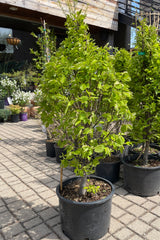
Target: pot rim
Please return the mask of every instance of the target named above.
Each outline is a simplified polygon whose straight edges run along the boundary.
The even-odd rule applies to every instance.
[[[131,167],[138,169],[152,170],[155,170],[160,169],[160,166],[152,167],[138,166],[136,166],[132,164],[127,162],[123,159],[122,162],[123,164],[128,166]]]
[[[57,185],[56,189],[56,193],[59,199],[60,199],[68,203],[81,206],[83,205],[86,206],[90,206],[95,205],[102,204],[112,198],[112,197],[114,193],[114,187],[112,183],[108,180],[104,179],[104,178],[93,175],[91,175],[90,178],[94,178],[99,179],[103,181],[108,183],[111,187],[111,192],[108,196],[103,199],[95,201],[89,202],[78,202],[71,200],[65,198],[61,196],[59,189],[60,189],[60,184]],[[63,184],[67,182],[69,182],[73,180],[73,181],[79,178],[82,178],[80,177],[74,177],[70,178],[67,178],[67,179],[63,181]]]

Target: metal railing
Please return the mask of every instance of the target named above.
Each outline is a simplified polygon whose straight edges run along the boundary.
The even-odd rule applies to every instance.
[[[123,14],[125,14],[131,16],[135,16],[137,14],[142,14],[146,12],[152,12],[157,11],[155,12],[160,12],[160,0],[119,0],[118,2],[119,12]]]

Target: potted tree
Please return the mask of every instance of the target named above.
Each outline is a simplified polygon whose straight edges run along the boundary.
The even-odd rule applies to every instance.
[[[111,156],[107,156],[104,158],[100,159],[100,163],[97,165],[96,170],[96,175],[107,179],[111,181],[113,183],[117,182],[119,179],[120,173],[120,169],[121,161],[123,157],[123,155],[120,151],[118,152],[114,152],[116,151],[112,152]],[[118,73],[123,73],[127,74],[128,66],[129,66],[128,63],[130,61],[131,57],[130,53],[127,50],[123,49],[117,49],[115,48],[113,52],[114,52],[113,64],[114,64],[115,71]],[[118,123],[120,124],[117,124],[115,129],[114,130],[118,135],[121,130],[121,122]]]
[[[136,113],[136,117],[133,123],[133,128],[130,134],[132,140],[137,144],[142,144],[142,147],[140,153],[136,155],[128,156],[124,163],[124,185],[127,190],[137,195],[146,196],[150,196],[158,194],[160,191],[160,159],[159,155],[154,154],[150,154],[150,143],[155,140],[160,138],[160,90],[159,80],[160,72],[160,63],[159,59],[160,53],[160,48],[159,39],[157,33],[157,29],[151,25],[147,25],[146,20],[141,21],[136,34],[136,45],[134,54],[132,57],[130,67],[130,73],[131,79],[130,86],[133,93],[133,98],[130,103],[130,109]]]
[[[94,176],[90,176],[95,173],[95,168],[98,164],[100,158],[108,156],[115,150],[123,150],[123,146],[125,141],[123,136],[129,125],[123,120],[129,120],[131,116],[130,110],[128,109],[127,102],[131,95],[127,84],[129,80],[128,74],[115,72],[113,61],[113,57],[109,55],[109,48],[106,46],[103,48],[97,46],[91,38],[88,32],[88,27],[84,22],[85,16],[80,12],[71,12],[67,17],[66,25],[68,37],[63,41],[54,56],[46,66],[44,74],[44,78],[41,84],[41,88],[43,93],[43,100],[40,107],[42,120],[47,125],[58,119],[59,123],[57,131],[62,128],[65,138],[58,141],[58,145],[62,147],[66,147],[67,152],[61,163],[62,169],[69,166],[74,168],[74,171],[77,177],[61,182],[57,187],[57,194],[59,198],[62,227],[63,232],[72,240],[89,239],[97,239],[103,236],[109,229],[111,206],[111,201],[113,193],[113,185],[107,180]],[[121,122],[121,130],[116,135],[115,128]]]

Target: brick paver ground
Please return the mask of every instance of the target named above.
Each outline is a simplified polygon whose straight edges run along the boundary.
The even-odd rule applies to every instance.
[[[0,123],[0,240],[69,240],[63,233],[62,234],[58,209],[58,201],[55,190],[59,181],[60,171],[60,167],[54,158],[47,157],[45,147],[45,133],[42,132],[40,121],[36,119],[29,119],[28,121],[15,123]],[[111,218],[110,231],[100,240],[160,240],[160,196],[156,196],[144,198],[132,195],[123,189],[123,178],[115,184],[115,193],[113,197]],[[69,170],[64,170],[64,179],[74,174]]]

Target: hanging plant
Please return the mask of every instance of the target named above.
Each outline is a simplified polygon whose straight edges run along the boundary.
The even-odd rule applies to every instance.
[[[7,43],[11,45],[17,45],[21,43],[21,40],[19,38],[13,37],[8,37],[10,38],[6,38]]]

